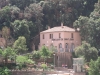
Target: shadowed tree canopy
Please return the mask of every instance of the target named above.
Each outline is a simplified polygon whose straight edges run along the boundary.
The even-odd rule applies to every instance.
[[[100,36],[100,0],[97,1],[99,2],[95,4],[95,8],[93,12],[91,12],[90,17],[81,16],[78,18],[79,19],[74,22],[74,26],[75,28],[79,28],[80,29],[80,33],[82,37],[82,40],[84,40],[90,43],[90,44],[98,49],[100,49],[100,38],[99,40]]]
[[[30,5],[30,4],[35,2],[35,0],[9,0],[11,5],[15,5],[21,9],[24,10],[24,8]]]
[[[75,55],[81,57],[79,56],[83,56],[84,57],[86,62],[90,62],[91,59],[96,60],[98,56],[98,52],[96,48],[95,47],[91,47],[91,45],[85,41],[83,41],[81,46],[76,47],[75,50]]]
[[[16,38],[20,36],[23,36],[27,39],[29,39],[30,35],[29,25],[27,24],[30,23],[26,20],[16,20],[11,24],[13,29],[15,39]]]
[[[27,44],[29,48],[30,42],[32,38],[39,34],[39,32],[43,31],[43,30],[47,29],[47,26],[53,27],[56,26],[60,26],[61,24],[61,22],[63,22],[65,26],[73,27],[73,23],[77,18],[78,20],[76,21],[79,21],[78,17],[79,17],[81,21],[84,20],[84,22],[83,23],[79,22],[79,26],[75,25],[79,28],[84,30],[80,31],[83,40],[84,40],[88,41],[91,45],[99,48],[99,42],[96,41],[99,41],[99,14],[99,9],[98,4],[100,3],[95,3],[99,0],[0,0],[0,30],[4,27],[6,26],[10,28],[11,35],[15,40],[20,36],[24,36],[27,40]],[[94,7],[94,3],[95,5],[95,10]],[[96,25],[96,29],[94,29],[95,27]],[[93,11],[92,14],[91,11],[92,11]],[[98,20],[96,19],[97,17],[98,19]],[[81,17],[78,16],[80,16],[81,14]],[[90,16],[90,12],[91,14]],[[88,17],[89,15],[90,17]],[[91,19],[89,18],[91,17]],[[93,10],[94,8],[94,11]],[[84,16],[86,17],[83,17]],[[85,34],[87,35],[84,35]]]
[[[26,43],[26,38],[22,36],[21,36],[14,42],[13,47],[14,49],[17,54],[21,54],[25,53],[28,49]]]
[[[30,4],[30,6],[25,8],[24,14],[26,19],[29,20],[30,20],[35,23],[38,34],[42,29],[43,27],[42,26],[42,22],[41,24],[43,14],[42,11],[43,8],[41,7],[39,3],[35,4],[37,3],[32,3],[34,4]]]
[[[89,62],[89,67],[88,71],[89,75],[100,75],[100,57],[97,57],[99,58],[95,61],[91,60],[90,64]]]

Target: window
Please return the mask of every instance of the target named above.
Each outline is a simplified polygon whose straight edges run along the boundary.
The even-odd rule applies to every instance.
[[[62,45],[60,42],[59,47],[60,52],[64,51],[63,50]]]
[[[51,40],[52,36],[50,33],[50,38]]]
[[[52,35],[52,40],[53,38],[53,33]]]
[[[53,34],[50,34],[50,39],[52,39],[53,38]]]
[[[61,38],[61,33],[59,33],[59,38]]]
[[[44,38],[44,33],[43,35],[43,40]]]
[[[73,52],[75,47],[75,46],[72,42],[70,52]]]
[[[73,33],[71,33],[71,38],[73,38]]]
[[[69,52],[68,49],[68,43],[66,43],[65,46],[65,52]]]

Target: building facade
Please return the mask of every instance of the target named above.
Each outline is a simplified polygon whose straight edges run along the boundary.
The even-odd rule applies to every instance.
[[[40,43],[39,48],[40,48],[44,45],[48,47],[49,48],[53,46],[54,48],[55,46],[56,51],[59,52],[73,52],[75,48],[76,47],[80,45],[81,45],[81,37],[79,31],[69,27],[65,26],[64,27],[62,23],[61,26],[52,28],[47,28],[49,29],[41,32],[40,33]]]

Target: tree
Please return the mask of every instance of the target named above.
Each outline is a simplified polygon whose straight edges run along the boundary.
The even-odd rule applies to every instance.
[[[36,59],[40,59],[41,56],[39,51],[34,51],[32,54],[33,58]]]
[[[4,57],[5,62],[7,65],[8,61],[8,57],[14,56],[12,57],[16,56],[16,54],[14,50],[15,49],[10,48],[12,47],[8,47],[4,49],[5,50],[0,49],[0,53],[2,57]]]
[[[37,4],[35,3],[31,4],[30,3],[29,7],[26,7],[24,12],[26,12],[24,14],[26,19],[29,20],[30,20],[34,23],[36,24],[36,28],[38,33],[42,30],[42,23],[41,23],[43,15],[42,10],[43,9],[38,2]]]
[[[78,20],[77,19],[74,23],[74,27],[77,28],[81,29],[80,30],[80,33],[82,37],[82,40],[84,40],[90,43],[90,44],[98,49],[100,48],[99,44],[100,46],[100,39],[99,41],[100,35],[100,31],[99,33],[100,29],[100,25],[99,27],[100,23],[100,12],[99,14],[100,10],[100,5],[99,7],[100,3],[100,0],[97,1],[99,2],[95,4],[95,8],[93,12],[91,12],[90,17],[86,17],[82,16],[79,17]]]
[[[20,16],[19,16],[21,12],[21,10],[16,6],[10,6],[11,18],[11,22],[12,22],[17,19],[19,19]]]
[[[0,75],[11,75],[11,73],[7,67],[0,67]]]
[[[8,26],[9,28],[11,19],[10,7],[8,6],[3,7],[0,11],[0,26],[2,29],[2,26]]]
[[[28,5],[35,2],[35,0],[9,0],[11,5],[14,5],[18,7],[22,10],[24,10],[25,7],[30,6]]]
[[[47,47],[43,46],[41,50],[40,49],[41,56],[44,60],[45,64],[46,63],[46,59],[50,57],[52,53]]]
[[[83,41],[81,46],[75,48],[75,54],[78,56],[83,56],[84,57],[86,62],[90,62],[91,59],[96,60],[98,56],[98,52],[96,48],[95,47],[91,47],[90,44],[84,41]]]
[[[23,36],[28,40],[30,36],[30,32],[28,23],[30,23],[26,20],[21,20],[23,21],[19,20],[15,20],[11,25],[13,29],[15,39],[16,38],[20,37],[18,36]]]
[[[10,28],[6,27],[5,25],[2,29],[2,37],[5,38],[6,42],[6,46],[8,46],[8,44],[7,44],[10,37]]]
[[[26,52],[28,49],[26,43],[26,38],[22,36],[21,36],[14,42],[13,47],[15,50],[17,54],[21,54]]]
[[[88,30],[89,24],[88,20],[89,22],[89,18],[87,17],[81,16],[78,18],[79,19],[74,22],[74,26],[77,30],[78,27],[80,30],[80,34],[82,38],[82,40],[88,41],[86,40],[89,38],[87,38],[89,35]]]
[[[90,64],[89,62],[89,67],[88,71],[89,75],[100,75],[100,57],[97,57],[99,58],[95,61],[91,60]]]

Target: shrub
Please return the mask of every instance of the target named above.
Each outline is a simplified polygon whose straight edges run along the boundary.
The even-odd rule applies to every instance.
[[[42,64],[41,66],[43,69],[44,70],[48,68],[46,64]]]
[[[0,75],[11,75],[9,69],[6,67],[0,67]]]

